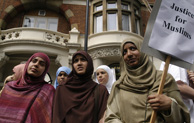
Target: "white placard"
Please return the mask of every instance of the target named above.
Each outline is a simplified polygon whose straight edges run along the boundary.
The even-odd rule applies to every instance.
[[[153,48],[162,52],[166,54],[171,55],[177,58],[190,63],[193,64],[194,60],[194,1],[192,0],[162,0],[154,23],[150,37],[148,45]]]

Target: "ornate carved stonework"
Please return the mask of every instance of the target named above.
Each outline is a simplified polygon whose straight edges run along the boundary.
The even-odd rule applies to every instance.
[[[5,40],[9,40],[18,39],[20,36],[21,31],[17,30],[19,31],[14,31],[6,33],[2,34],[4,33],[0,34],[1,39],[0,40],[4,41]]]
[[[105,47],[103,48],[99,48],[95,50],[90,51],[89,53],[93,60],[94,59],[106,57],[113,56],[120,56],[120,52],[121,52],[119,47]]]
[[[69,39],[66,37],[61,36],[47,32],[45,32],[47,42],[48,41],[58,43],[65,45],[66,41],[67,43]]]

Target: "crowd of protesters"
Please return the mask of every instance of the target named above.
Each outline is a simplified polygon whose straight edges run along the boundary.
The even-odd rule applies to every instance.
[[[124,39],[121,45],[121,59],[120,64],[121,74],[120,78],[116,81],[114,72],[106,65],[101,65],[94,71],[93,61],[90,55],[84,51],[78,51],[72,55],[72,71],[70,68],[63,66],[58,69],[56,73],[56,78],[54,86],[44,81],[44,77],[49,70],[50,60],[48,56],[44,53],[39,52],[32,55],[25,64],[16,65],[13,70],[14,74],[6,78],[2,89],[0,93],[0,122],[17,123],[25,122],[28,123],[78,123],[130,123],[146,123],[150,121],[152,112],[157,110],[156,123],[193,123],[193,106],[194,95],[193,91],[194,73],[190,71],[185,77],[185,80],[178,79],[170,74],[167,74],[162,94],[157,94],[159,87],[162,74],[162,71],[157,70],[146,54],[140,51],[142,40],[132,38]],[[192,106],[188,107],[185,97],[189,98]],[[175,69],[171,69],[172,73],[177,71]],[[190,89],[190,93],[186,94],[189,90],[186,88]],[[185,84],[186,80],[190,82]]]

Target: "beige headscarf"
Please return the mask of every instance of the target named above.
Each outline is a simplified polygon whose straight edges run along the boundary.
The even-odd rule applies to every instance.
[[[141,52],[140,53],[140,59],[138,64],[136,68],[133,68],[128,65],[124,62],[123,55],[123,48],[126,43],[133,43],[137,48],[140,52],[140,49],[142,44],[142,40],[135,39],[131,38],[132,39],[128,39],[124,40],[121,46],[122,59],[121,62],[121,76],[118,81],[115,82],[112,88],[111,93],[108,100],[108,106],[113,106],[112,104],[113,98],[117,97],[114,95],[119,95],[119,97],[117,96],[118,100],[123,100],[118,103],[121,113],[120,111],[120,116],[121,116],[123,117],[121,118],[126,120],[130,118],[136,117],[136,119],[135,120],[131,119],[131,121],[139,121],[148,120],[151,116],[152,109],[150,105],[147,105],[147,96],[153,94],[153,93],[157,93],[159,86],[162,74],[162,71],[159,71],[155,69],[155,67],[147,55]],[[175,81],[171,75],[167,73],[165,84],[163,89],[163,93],[172,98],[176,100],[180,107],[182,111],[180,111],[183,118],[187,122],[189,122],[189,114],[186,107],[183,102],[181,98],[180,93],[178,93],[178,88]],[[131,113],[130,115],[126,113],[128,109],[134,110],[135,108],[136,107],[138,111],[142,110],[140,111],[146,112],[144,117],[144,113],[141,112],[138,116],[134,113]],[[127,101],[122,101],[128,99],[133,96],[136,97],[136,100],[132,100],[130,105]],[[159,115],[157,121],[160,122],[161,118]],[[138,94],[142,98],[138,99]],[[147,107],[145,111],[142,111],[146,108],[144,107]],[[133,92],[131,93],[126,93],[128,92]],[[130,121],[125,121],[128,122]]]
[[[140,39],[130,38],[124,40],[121,45],[121,52],[122,56],[121,60],[121,75],[118,81],[116,81],[113,88],[116,86],[121,89],[137,93],[147,93],[148,91],[157,92],[162,74],[162,71],[158,71],[153,64],[149,59],[149,57],[145,54],[141,52],[140,53],[140,61],[137,68],[132,68],[124,62],[123,55],[123,48],[126,43],[133,43],[137,48],[140,51],[142,43],[142,40]],[[172,76],[168,74],[166,78],[165,86],[163,90],[165,92],[173,91],[178,89],[175,82],[174,83],[172,87],[171,85],[174,80]],[[107,102],[111,102],[112,99],[114,94],[110,94],[109,101]]]

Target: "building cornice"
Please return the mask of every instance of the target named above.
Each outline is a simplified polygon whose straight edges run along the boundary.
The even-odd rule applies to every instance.
[[[90,49],[89,53],[93,60],[94,59],[104,58],[111,57],[120,56],[120,51],[121,53],[120,48],[121,47],[114,47],[110,46],[112,47],[108,46],[110,47],[102,47],[97,49],[91,50]]]

